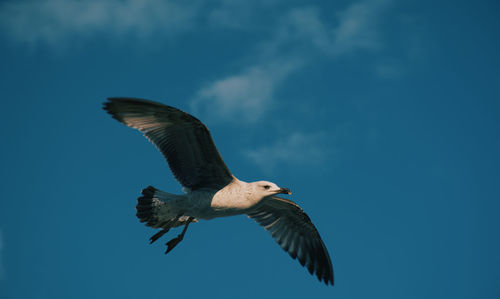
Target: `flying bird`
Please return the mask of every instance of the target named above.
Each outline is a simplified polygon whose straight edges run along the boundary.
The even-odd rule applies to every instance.
[[[193,116],[176,108],[152,101],[133,98],[110,98],[104,104],[104,109],[120,122],[143,133],[164,155],[174,176],[183,187],[184,194],[172,194],[149,186],[143,190],[136,207],[138,219],[149,227],[161,229],[149,239],[152,244],[173,227],[185,226],[180,234],[166,243],[168,253],[183,239],[190,223],[216,218],[245,214],[269,231],[275,240],[292,258],[296,259],[322,282],[333,285],[334,280],[332,264],[329,254],[317,230],[305,212],[294,201],[276,196],[280,194],[291,194],[290,190],[267,181],[260,181],[248,183],[237,179],[229,170],[219,153],[206,126],[199,120]]]

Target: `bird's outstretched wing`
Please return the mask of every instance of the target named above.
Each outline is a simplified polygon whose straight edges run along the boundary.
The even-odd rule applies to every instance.
[[[139,130],[160,150],[165,157],[176,179],[185,187],[194,190],[201,188],[222,188],[233,180],[231,173],[225,164],[218,151],[206,126],[196,118],[176,108],[152,101],[132,98],[110,98],[104,104],[104,109],[114,118],[128,126]]]
[[[264,198],[255,208],[246,214],[269,231],[277,243],[294,259],[298,258],[301,265],[306,267],[311,274],[315,273],[318,279],[326,284],[333,284],[334,279],[332,263],[327,250],[317,230],[305,212],[296,204],[289,200],[275,196]]]

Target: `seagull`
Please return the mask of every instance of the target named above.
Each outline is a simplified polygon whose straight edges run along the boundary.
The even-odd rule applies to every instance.
[[[143,133],[160,151],[164,155],[175,178],[183,187],[184,194],[174,194],[162,191],[152,186],[143,189],[136,207],[139,222],[145,222],[148,227],[162,229],[150,238],[150,243],[154,242],[174,227],[185,226],[180,234],[166,243],[168,253],[182,241],[190,223],[217,218],[245,214],[267,230],[278,244],[294,259],[298,260],[309,272],[327,285],[334,283],[333,268],[329,254],[317,230],[305,212],[293,201],[275,195],[291,193],[290,189],[279,187],[274,183],[266,181],[259,181],[248,183],[237,179],[229,170],[218,151],[207,127],[199,120],[193,116],[176,108],[144,99],[114,97],[105,102],[103,109],[120,122]]]

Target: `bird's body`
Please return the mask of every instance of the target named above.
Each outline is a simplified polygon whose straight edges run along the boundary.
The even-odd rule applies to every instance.
[[[175,177],[184,188],[185,194],[171,194],[150,186],[144,189],[136,207],[139,220],[149,226],[163,229],[151,237],[151,243],[156,241],[173,227],[184,225],[182,233],[167,243],[167,253],[175,247],[183,238],[190,223],[216,218],[245,214],[256,221],[268,231],[281,247],[308,269],[311,274],[315,273],[319,280],[333,285],[333,270],[329,255],[316,229],[308,217],[298,205],[287,199],[276,196],[278,194],[291,194],[290,189],[278,187],[275,183],[260,181],[248,183],[237,179],[228,169],[217,150],[206,126],[193,116],[173,107],[150,101],[130,98],[111,98],[104,105],[104,109],[119,121],[142,132],[164,155]]]
[[[207,220],[220,217],[224,217],[244,214],[262,199],[254,196],[252,190],[252,185],[235,178],[233,181],[221,189],[203,189],[194,191],[186,190],[186,193],[180,195],[167,193],[156,189],[153,197],[159,199],[158,207],[161,207],[160,214],[163,219],[174,219],[179,213],[197,219]]]

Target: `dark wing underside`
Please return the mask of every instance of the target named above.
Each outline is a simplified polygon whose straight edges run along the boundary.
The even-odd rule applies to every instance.
[[[233,178],[217,149],[206,126],[196,118],[176,108],[151,101],[132,98],[109,98],[108,102],[104,103],[104,109],[116,119],[128,126],[139,130],[160,150],[165,157],[176,179],[185,187],[194,190],[201,188],[221,188],[231,182]]]
[[[294,259],[298,258],[301,265],[306,267],[311,274],[315,273],[318,279],[326,284],[333,284],[334,279],[331,260],[327,250],[317,230],[307,215],[298,205],[291,201],[280,197],[273,196],[266,198],[256,207],[250,212],[247,215],[269,231],[277,243]]]

